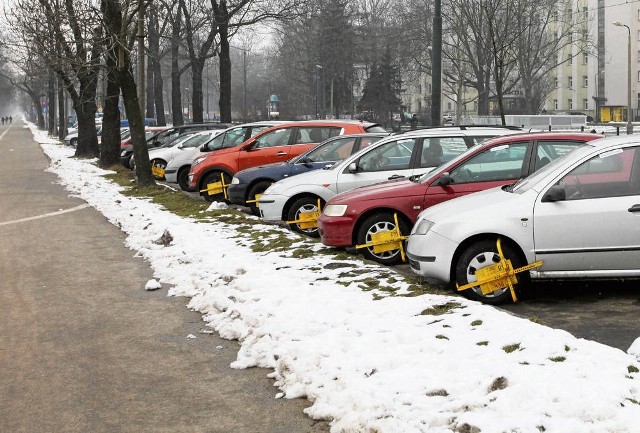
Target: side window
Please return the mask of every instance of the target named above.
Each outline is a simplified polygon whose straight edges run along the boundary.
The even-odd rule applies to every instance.
[[[362,137],[359,144],[359,148],[356,150],[362,149],[380,140],[383,137]]]
[[[496,181],[517,179],[521,177],[524,161],[527,153],[528,145],[527,141],[519,143],[507,144],[488,149],[466,161],[455,168],[450,172],[452,183],[459,184],[478,182]]]
[[[558,184],[564,186],[567,200],[574,200],[618,196],[635,195],[640,194],[640,188],[638,184],[638,167],[634,167],[638,160],[638,148],[629,148],[604,152],[579,165],[560,180]]]
[[[217,136],[206,145],[209,150],[220,149],[223,147],[224,141],[227,134],[228,133],[221,133],[221,134]]]
[[[336,139],[310,152],[305,159],[308,162],[337,161],[341,160],[352,154],[356,140],[356,138],[345,137],[345,138]]]
[[[250,135],[251,137],[258,134],[258,133],[263,131],[264,130],[269,128],[271,126],[263,125],[261,126],[252,126],[251,129]]]
[[[416,144],[416,138],[410,139],[403,139],[386,143],[371,150],[360,157],[358,166],[361,171],[376,171],[399,170],[410,168],[411,157]]]
[[[585,143],[570,141],[539,141],[536,150],[536,154],[534,171],[536,171],[555,159],[565,155],[578,147],[583,145]]]
[[[473,143],[474,145],[483,143],[489,139],[494,138],[494,136],[474,136],[473,138],[472,136]]]
[[[339,135],[341,128],[331,127],[298,127],[297,130],[297,134],[295,142],[297,144],[319,143],[328,139],[334,136]]]
[[[420,166],[421,168],[437,166],[454,158],[467,150],[467,144],[464,137],[425,137],[423,140]]]
[[[247,128],[236,128],[229,131],[225,134],[226,136],[224,140],[223,146],[224,148],[235,147],[243,142],[246,135]]]
[[[283,146],[288,145],[289,141],[293,128],[281,128],[266,133],[257,138],[254,148],[263,148]]]

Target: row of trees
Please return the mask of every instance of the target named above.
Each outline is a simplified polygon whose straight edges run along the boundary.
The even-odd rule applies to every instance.
[[[412,84],[431,74],[433,2],[429,0],[92,0],[19,0],[6,12],[10,23],[4,52],[12,67],[3,74],[30,96],[37,111],[44,93],[49,101],[65,99],[53,93],[56,88],[70,96],[80,126],[77,156],[99,157],[104,166],[118,161],[118,103],[121,94],[134,135],[139,181],[150,181],[146,152],[142,137],[142,116],[156,118],[160,126],[168,121],[176,125],[183,124],[182,93],[184,79],[189,79],[192,121],[204,120],[203,90],[213,86],[207,67],[213,63],[217,69],[214,80],[222,122],[232,121],[232,107],[244,120],[266,103],[269,92],[277,93],[281,99],[281,118],[322,115],[340,116],[366,112],[372,119],[389,125],[393,113],[401,112],[401,95]],[[503,95],[519,90],[531,114],[539,110],[551,87],[551,71],[562,63],[591,49],[587,30],[588,12],[578,8],[576,0],[449,0],[443,3],[443,82],[446,94],[453,95],[462,108],[466,88],[477,99],[479,114],[489,114],[489,101],[494,98],[504,115]],[[100,148],[97,144],[94,123],[98,93],[102,94],[105,130]],[[252,34],[258,25],[270,24],[273,40],[270,48]],[[142,52],[136,50],[136,41],[147,41]],[[141,53],[147,60],[146,69],[138,66]],[[168,107],[172,119],[164,118]],[[422,106],[429,110],[429,99]]]

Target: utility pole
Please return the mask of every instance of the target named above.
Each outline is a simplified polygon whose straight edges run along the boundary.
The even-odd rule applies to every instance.
[[[431,126],[440,126],[442,117],[441,113],[442,81],[442,63],[441,59],[442,51],[442,27],[441,0],[434,0],[434,7],[433,28],[432,45],[432,87],[431,120]]]
[[[247,120],[247,75],[246,52],[246,48],[243,48],[243,121],[246,122]]]

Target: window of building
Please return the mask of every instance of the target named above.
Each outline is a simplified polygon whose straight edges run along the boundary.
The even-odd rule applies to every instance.
[[[573,101],[570,97],[568,100],[568,108],[569,110],[573,110],[574,106],[573,108]]]
[[[572,76],[569,76],[568,79],[568,88],[571,89],[573,88],[573,80]]]
[[[554,109],[557,110],[559,109],[558,102],[558,100],[556,99],[554,99]]]
[[[573,58],[572,54],[568,54],[567,57],[568,64],[570,65],[572,64],[572,60]]]
[[[638,32],[638,39],[640,42],[640,29]]]
[[[588,99],[583,99],[583,110],[587,110],[589,109],[588,104]]]
[[[571,32],[569,32],[567,36],[569,44],[573,43],[573,33]]]
[[[640,71],[638,71],[638,82],[640,82]]]
[[[588,76],[583,76],[583,87],[587,88],[588,86]]]
[[[555,88],[558,88],[559,86],[559,81],[557,75],[555,78],[554,76],[555,84]]]
[[[584,52],[586,53],[583,53],[583,64],[588,64],[588,53]]]
[[[589,13],[588,8],[587,6],[583,6],[583,18],[584,22],[587,22],[589,19]]]
[[[640,9],[638,9],[637,12],[637,18],[640,22]]]

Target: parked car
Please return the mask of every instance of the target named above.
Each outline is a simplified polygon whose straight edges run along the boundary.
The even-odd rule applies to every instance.
[[[318,120],[310,121],[291,122],[272,127],[251,138],[237,147],[220,150],[205,156],[198,157],[193,161],[189,174],[190,189],[199,191],[206,201],[216,201],[225,199],[222,193],[212,193],[206,186],[221,181],[224,177],[225,183],[229,183],[235,174],[241,170],[261,165],[285,161],[301,154],[323,141],[333,136],[367,132],[386,132],[379,124],[358,121],[344,120]]]
[[[130,160],[133,154],[133,147],[131,143],[132,138],[129,130],[129,133],[127,137],[123,137],[121,141],[121,153],[120,158],[121,164],[128,168],[131,168],[130,164]],[[165,126],[166,127],[145,127],[145,139],[147,143],[147,147],[150,147],[149,142],[155,137],[169,128]]]
[[[595,140],[548,164],[537,172],[513,185],[494,188],[434,206],[421,213],[408,240],[407,252],[411,268],[416,274],[462,285],[478,281],[476,272],[498,261],[497,240],[501,239],[502,252],[515,268],[541,261],[543,265],[516,275],[515,291],[522,291],[529,279],[560,279],[635,278],[640,277],[640,184],[640,141],[634,137],[621,136]],[[493,304],[510,301],[511,297],[509,287],[483,294],[478,285],[462,292],[470,298]]]
[[[71,128],[68,133],[64,138],[63,141],[64,139],[65,144],[75,147],[77,147],[79,133],[77,127],[75,128]],[[102,124],[100,123],[96,123],[96,131],[98,135],[99,136],[101,132]]]
[[[255,167],[240,171],[235,174],[228,189],[228,198],[231,203],[250,207],[253,214],[259,217],[259,212],[256,197],[262,194],[267,187],[276,181],[302,173],[330,166],[341,160],[389,135],[389,133],[366,133],[332,137],[299,156],[284,162]]]
[[[200,155],[216,150],[238,146],[254,135],[270,127],[283,123],[276,121],[263,121],[244,124],[235,126],[222,131],[218,135],[196,148],[183,148],[181,152],[168,161],[165,170],[165,180],[170,183],[178,183],[183,190],[189,190],[188,172],[194,159]]]
[[[261,216],[265,221],[300,221],[300,215],[306,212],[317,212],[319,201],[322,206],[336,194],[359,187],[387,180],[393,180],[425,173],[462,153],[475,144],[491,137],[513,133],[520,130],[516,128],[494,127],[440,127],[417,130],[390,136],[364,149],[326,170],[319,170],[302,174],[290,179],[284,179],[271,185],[258,200]],[[288,225],[294,231],[314,237],[318,236],[318,228],[303,228],[299,223],[292,223]]]
[[[597,134],[581,133],[555,133],[548,132],[511,135],[492,139],[473,147],[459,157],[438,167],[424,176],[381,183],[356,189],[337,195],[327,202],[318,220],[319,233],[323,244],[336,247],[349,247],[371,243],[373,234],[396,229],[395,216],[396,214],[401,235],[407,236],[421,211],[436,204],[474,192],[502,185],[511,184],[535,171],[554,159],[588,142],[599,138]],[[398,264],[402,261],[400,249],[384,250],[379,248],[367,247],[360,250],[366,258],[388,265]]]
[[[181,135],[172,141],[158,148],[153,148],[149,150],[149,157],[152,167],[155,167],[156,179],[165,180],[165,169],[169,161],[176,157],[180,157],[183,152],[193,156],[193,151],[197,151],[199,147],[205,144],[225,130],[216,129],[203,131],[193,132]],[[130,163],[131,169],[135,168],[135,158],[132,156]]]
[[[195,124],[188,124],[166,128],[158,134],[154,134],[147,138],[147,147],[151,149],[162,146],[169,143],[181,135],[192,132],[216,129],[225,129],[232,125],[222,123],[199,123]],[[131,155],[133,152],[133,145],[129,145],[121,148],[121,162],[125,167],[132,168],[129,163]],[[146,129],[151,130],[151,127]]]

